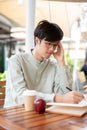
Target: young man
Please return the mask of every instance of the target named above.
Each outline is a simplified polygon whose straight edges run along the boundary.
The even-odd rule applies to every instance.
[[[73,103],[77,103],[81,101],[84,98],[83,95],[77,92],[73,91],[69,92],[69,90],[65,87],[68,87],[72,89],[72,78],[69,71],[67,65],[66,67],[64,56],[64,51],[61,42],[61,40],[63,36],[63,32],[59,26],[53,23],[47,22],[49,21],[44,20],[44,21],[39,22],[34,32],[34,34],[35,48],[30,51],[27,53],[16,55],[15,55],[9,59],[8,64],[7,78],[6,93],[5,103],[4,107],[13,106],[21,104],[23,104],[23,97],[22,95],[24,91],[28,89],[31,90],[36,90],[37,92],[37,97],[42,98],[48,102],[52,101],[56,102]],[[52,61],[50,57],[52,55],[53,55],[56,61]]]

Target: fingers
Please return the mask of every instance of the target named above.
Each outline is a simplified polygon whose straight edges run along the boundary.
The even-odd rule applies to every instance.
[[[80,93],[75,91],[72,91],[74,95],[78,96],[79,97],[84,98],[83,94]]]
[[[75,91],[73,91],[71,92],[72,98],[72,102],[74,103],[78,103],[84,98],[83,94],[80,93]]]
[[[81,102],[81,101],[83,98],[79,96],[75,95],[75,97],[73,99],[73,103],[77,103]]]
[[[72,104],[77,103],[78,103],[85,97],[80,93],[75,91],[71,91],[69,92],[63,96],[63,102],[66,103],[74,103]]]
[[[63,50],[63,47],[61,42],[58,43],[58,48]]]
[[[64,55],[64,50],[61,43],[59,42],[57,47],[56,50],[56,52],[55,50],[53,54],[55,58],[55,56],[61,57],[60,56]]]

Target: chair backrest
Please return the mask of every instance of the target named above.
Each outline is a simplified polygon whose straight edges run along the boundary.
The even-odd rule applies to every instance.
[[[0,107],[2,107],[4,105],[5,93],[6,81],[0,81]]]
[[[84,82],[86,82],[86,78],[84,72],[82,71],[80,72],[78,72],[78,77],[81,83]]]

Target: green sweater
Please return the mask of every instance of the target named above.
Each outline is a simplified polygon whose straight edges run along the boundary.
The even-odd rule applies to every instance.
[[[36,90],[37,92],[37,97],[42,98],[48,102],[53,101],[54,96],[56,93],[59,94],[63,94],[68,92],[68,89],[67,91],[66,86],[71,88],[72,86],[72,78],[67,66],[60,66],[55,62],[50,59],[47,59],[42,62],[39,61],[35,59],[31,53],[32,52],[28,53],[27,53],[15,55],[11,57],[8,61],[7,79],[6,86],[6,94],[5,103],[4,107],[13,106],[23,104],[23,95],[22,95],[24,91],[28,89],[31,90]]]

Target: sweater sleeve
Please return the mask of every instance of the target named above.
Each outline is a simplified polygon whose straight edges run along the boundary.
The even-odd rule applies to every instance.
[[[54,93],[50,94],[40,93],[42,92],[37,92],[37,98],[41,98],[45,100],[47,102],[53,102],[54,100],[55,93],[54,95]]]
[[[8,61],[8,68],[6,78],[7,78],[6,81],[6,92],[5,103],[4,107],[13,106],[23,104],[23,100],[22,93],[27,89],[26,85],[26,81],[25,83],[23,73],[21,70],[21,67],[19,63],[18,58],[15,56],[14,58],[10,58]]]
[[[56,68],[55,79],[54,84],[54,88],[53,86],[54,90],[53,89],[54,93],[63,94],[69,92],[67,91],[70,91],[65,88],[68,87],[72,89],[73,81],[72,76],[68,68],[68,66],[57,66]]]

